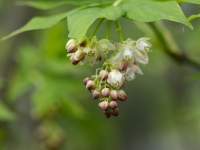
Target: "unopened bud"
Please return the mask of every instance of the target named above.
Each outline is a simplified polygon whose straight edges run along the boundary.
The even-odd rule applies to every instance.
[[[110,95],[112,99],[112,100],[116,101],[117,99],[117,91],[116,90],[112,90],[110,93]]]
[[[97,99],[101,94],[99,90],[94,90],[92,94],[94,99]]]
[[[122,101],[125,101],[127,99],[127,95],[126,94],[123,90],[119,90],[117,93],[117,98]]]
[[[108,102],[106,101],[102,101],[104,102],[100,102],[99,105],[100,108],[105,111],[106,109],[107,111],[108,106]]]
[[[82,60],[83,58],[84,60],[85,55],[83,51],[81,50],[77,50],[74,55],[74,59],[78,61]]]
[[[119,63],[118,67],[119,71],[125,71],[127,67],[127,64],[126,63],[122,61],[122,62]]]
[[[67,42],[66,47],[66,48],[69,53],[73,53],[77,51],[78,47],[76,44],[76,40],[72,39],[71,39]]]
[[[87,77],[83,80],[84,85],[88,84],[87,83],[90,79],[91,78]]]
[[[101,70],[99,74],[102,81],[103,80],[104,80],[108,78],[108,71],[104,70]]]
[[[108,88],[104,88],[102,91],[102,95],[105,97],[109,97],[110,95],[110,89]]]
[[[120,109],[116,108],[112,110],[111,113],[113,116],[118,116],[119,114],[119,110]]]
[[[85,47],[87,43],[87,39],[84,38],[80,40],[79,39],[78,43],[80,47]]]
[[[86,89],[90,90],[90,92],[93,88],[94,90],[95,85],[94,81],[90,80],[89,80],[86,85]]]
[[[75,58],[71,58],[71,63],[74,65],[76,65],[81,61],[77,60],[73,59]]]
[[[120,88],[123,88],[125,86],[125,82],[126,80],[124,76],[122,78],[122,84]]]
[[[117,104],[116,101],[111,101],[109,104],[109,106],[113,109],[117,108]]]
[[[105,118],[110,118],[111,114],[109,110],[105,110],[107,111],[103,111],[105,116],[107,117]]]

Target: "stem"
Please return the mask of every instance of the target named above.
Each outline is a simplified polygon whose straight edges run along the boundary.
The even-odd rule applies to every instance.
[[[123,38],[121,32],[121,26],[119,20],[117,20],[116,23],[117,30],[120,42],[123,43]]]
[[[113,4],[113,6],[117,6],[125,0],[116,0]]]
[[[110,33],[111,21],[109,19],[107,23],[106,35],[106,39],[109,39]]]
[[[90,39],[94,36],[98,29],[100,25],[101,25],[105,18],[101,18],[103,19],[100,19],[98,23],[92,33],[89,38]]]
[[[200,64],[199,64],[196,62],[187,57],[188,56],[183,53],[184,52],[176,53],[178,52],[173,52],[169,45],[170,43],[168,44],[164,37],[164,36],[156,27],[154,23],[149,23],[150,26],[154,31],[158,38],[162,44],[164,48],[164,51],[172,58],[178,62],[187,63],[199,70],[200,68]]]

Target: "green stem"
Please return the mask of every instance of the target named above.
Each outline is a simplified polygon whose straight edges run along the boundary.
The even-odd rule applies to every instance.
[[[118,20],[114,23],[116,23],[117,30],[120,42],[124,43],[123,42],[123,38],[121,32],[121,26],[119,20]]]
[[[92,33],[89,38],[90,39],[95,35],[98,29],[104,20],[106,18],[101,18],[103,19],[100,19],[98,23]]]
[[[113,4],[113,6],[117,6],[125,0],[116,0]]]
[[[110,33],[111,22],[112,21],[108,20],[107,25],[106,35],[106,39],[109,39]]]

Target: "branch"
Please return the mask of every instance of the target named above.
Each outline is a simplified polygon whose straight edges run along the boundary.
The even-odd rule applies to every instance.
[[[149,23],[150,26],[153,30],[158,38],[162,44],[164,48],[164,50],[168,56],[169,56],[177,62],[182,63],[186,63],[192,66],[198,70],[200,70],[200,64],[192,60],[184,53],[183,52],[183,51],[178,52],[174,52],[169,45],[166,40],[164,36],[160,30],[158,30],[154,23]]]

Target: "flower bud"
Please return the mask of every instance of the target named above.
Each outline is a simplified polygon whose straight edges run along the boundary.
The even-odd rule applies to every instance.
[[[87,39],[85,38],[84,38],[80,40],[79,39],[78,43],[80,47],[85,47],[87,43]]]
[[[122,78],[122,84],[120,88],[123,88],[125,86],[125,82],[126,80],[124,76]]]
[[[116,108],[112,110],[111,113],[113,116],[118,116],[119,114],[119,110],[120,109]]]
[[[112,90],[110,93],[110,95],[112,99],[112,100],[116,101],[117,99],[117,91],[116,90]]]
[[[117,90],[117,98],[121,101],[125,101],[127,99],[127,95],[126,94],[123,90],[119,90],[118,92]]]
[[[74,55],[74,59],[78,61],[82,60],[83,58],[84,60],[85,55],[83,51],[81,50],[77,50]]]
[[[101,94],[99,90],[94,90],[92,94],[94,99],[97,99]]]
[[[105,97],[109,97],[110,95],[110,89],[108,88],[104,88],[102,91],[102,95]]]
[[[113,109],[117,108],[117,104],[116,101],[111,101],[109,104],[109,106]]]
[[[86,89],[90,90],[90,92],[93,88],[94,90],[95,85],[94,81],[90,80],[89,80],[86,85]]]
[[[71,58],[71,63],[74,65],[76,65],[81,61],[77,60],[73,59],[75,58]]]
[[[106,101],[102,101],[104,102],[100,102],[99,105],[100,108],[105,111],[106,109],[107,111],[108,106],[108,102]]]
[[[76,44],[76,40],[75,39],[71,39],[67,42],[66,47],[66,48],[69,53],[73,53],[77,51],[78,47]]]
[[[123,61],[119,63],[118,66],[119,71],[125,71],[127,67],[127,64]]]
[[[105,110],[107,111],[103,111],[105,116],[107,117],[105,118],[110,118],[111,114],[109,110]]]
[[[108,78],[108,71],[104,70],[101,70],[99,74],[102,81],[103,80],[104,80]]]
[[[88,84],[87,83],[90,79],[91,78],[87,77],[83,80],[84,85]]]

